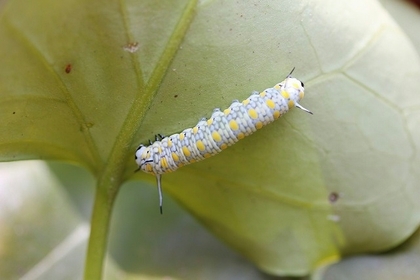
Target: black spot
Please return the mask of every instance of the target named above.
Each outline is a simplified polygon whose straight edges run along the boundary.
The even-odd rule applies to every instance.
[[[332,192],[330,193],[328,198],[331,203],[333,203],[337,202],[337,201],[339,198],[339,194],[335,192]]]
[[[304,84],[301,80],[300,82],[302,87],[304,87]]]

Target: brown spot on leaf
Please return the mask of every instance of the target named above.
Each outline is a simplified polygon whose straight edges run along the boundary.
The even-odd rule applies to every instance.
[[[339,198],[339,194],[335,192],[332,192],[330,193],[328,198],[331,203],[333,203],[337,202],[337,201]]]
[[[65,71],[67,74],[71,72],[72,68],[72,65],[71,64],[67,64],[66,69],[65,67]]]

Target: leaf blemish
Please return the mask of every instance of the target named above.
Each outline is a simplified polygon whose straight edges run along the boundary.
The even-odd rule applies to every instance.
[[[123,47],[124,50],[128,52],[133,53],[137,51],[139,47],[139,43],[137,42],[133,42],[129,43]]]
[[[331,192],[328,197],[328,198],[331,203],[333,203],[337,202],[337,201],[339,198],[339,194],[335,192]]]
[[[66,69],[65,67],[65,71],[67,74],[71,72],[72,68],[72,65],[71,64],[67,64]]]

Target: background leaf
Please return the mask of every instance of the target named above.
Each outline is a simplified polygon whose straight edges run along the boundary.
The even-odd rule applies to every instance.
[[[4,163],[0,165],[0,275],[1,279],[74,279],[81,278],[87,239],[89,235],[89,225],[71,200],[60,182],[44,162],[37,161],[26,162]],[[85,171],[77,173],[78,177],[71,180],[70,186],[75,187],[82,183],[85,188],[93,186],[93,178]],[[67,167],[68,175],[74,174],[77,169]],[[92,200],[92,193],[84,192],[85,198]]]

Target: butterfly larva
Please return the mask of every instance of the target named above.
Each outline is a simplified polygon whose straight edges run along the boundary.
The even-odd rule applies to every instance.
[[[138,169],[156,176],[159,194],[160,210],[162,214],[162,202],[161,175],[173,171],[182,166],[208,158],[218,153],[271,122],[288,112],[289,108],[296,107],[312,114],[312,112],[304,108],[298,103],[304,96],[304,84],[296,78],[291,77],[294,67],[285,80],[271,88],[266,89],[260,93],[255,92],[248,98],[241,102],[236,100],[225,110],[215,109],[208,120],[204,119],[200,120],[197,125],[192,128],[188,128],[178,134],[174,134],[168,137],[156,136],[156,141],[147,146],[141,145],[136,149],[135,160],[139,167]]]

